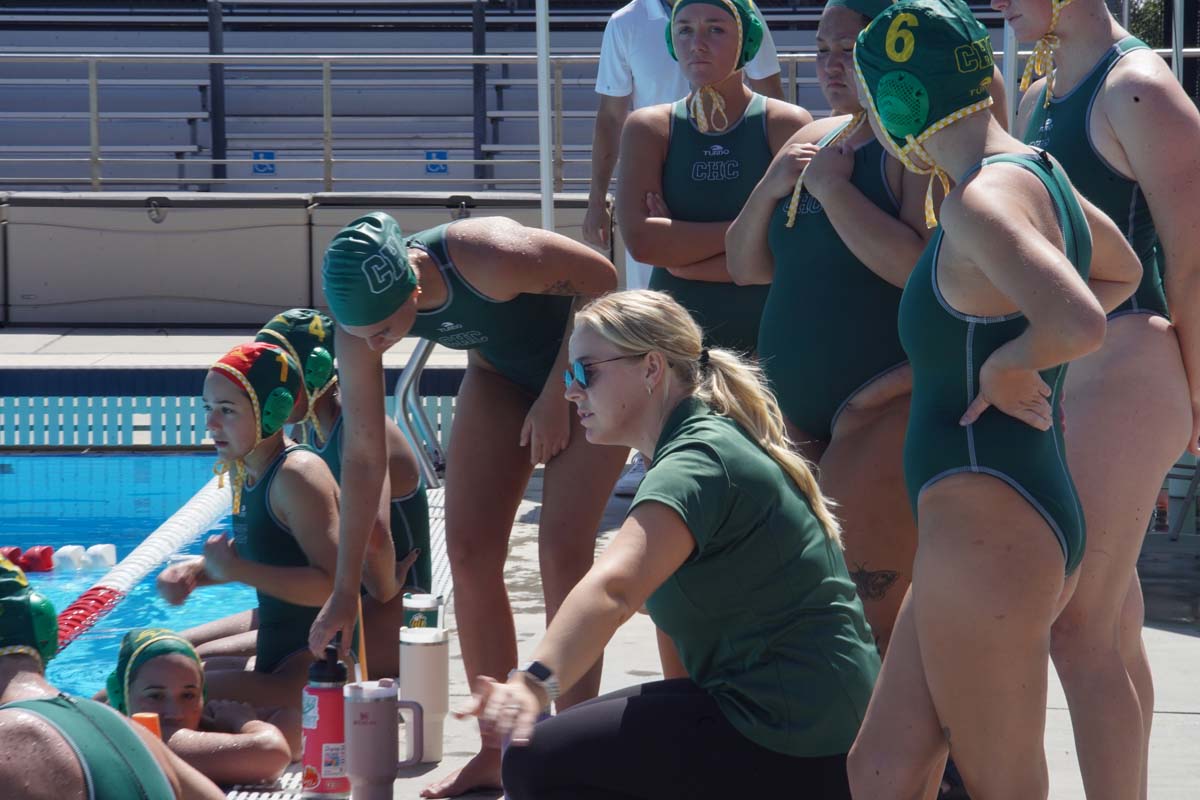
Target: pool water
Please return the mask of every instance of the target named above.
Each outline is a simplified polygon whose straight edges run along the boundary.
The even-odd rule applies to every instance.
[[[29,546],[115,543],[119,562],[210,479],[213,459],[212,455],[139,455],[87,454],[65,456],[0,454],[0,545]],[[255,606],[254,589],[239,584],[199,588],[183,606],[170,606],[157,596],[154,583],[158,570],[152,570],[119,605],[55,658],[47,671],[51,682],[64,691],[89,696],[99,690],[115,663],[121,637],[133,627],[158,626],[181,630]],[[104,575],[104,571],[60,571],[30,574],[31,583],[50,598],[59,612]],[[230,520],[225,517],[209,533],[230,531]],[[198,554],[207,533],[182,552]]]

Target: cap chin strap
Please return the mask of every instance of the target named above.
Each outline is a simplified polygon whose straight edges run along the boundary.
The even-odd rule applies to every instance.
[[[231,474],[232,512],[236,517],[241,507],[241,498],[246,478],[246,469],[242,457],[229,462],[222,460],[214,464],[213,471],[218,478],[218,488],[223,488],[225,474]],[[262,416],[257,396],[247,377],[232,366],[218,362],[211,369],[219,369],[243,388],[251,400],[255,423],[255,441],[251,451],[262,441]]]
[[[37,661],[40,667],[44,670],[44,664],[40,652],[31,646],[21,645],[8,646],[0,647],[0,657],[12,655],[23,655],[31,657]]]
[[[823,147],[831,147],[851,137],[858,129],[866,118],[866,111],[860,109],[836,135]],[[803,182],[808,165],[806,165],[797,180],[787,208],[787,215],[786,228],[794,227],[796,215],[798,211]]]
[[[905,138],[906,144],[900,148],[890,139],[886,149],[901,161],[907,170],[917,174],[931,176],[926,192],[924,209],[927,228],[934,228],[938,224],[933,198],[933,183],[936,178],[942,184],[944,196],[950,192],[950,179],[948,174],[925,149],[922,144],[933,135],[949,125],[979,111],[990,107],[994,102],[989,93],[981,100],[950,113],[928,127],[917,136],[909,134]],[[855,62],[855,73],[859,86],[866,98],[866,107],[880,130],[886,133],[888,129],[880,117],[874,99],[860,65],[856,57]],[[930,167],[919,168],[911,158],[913,153]]]
[[[703,86],[692,94],[689,104],[689,112],[694,120],[699,131],[703,133],[724,131],[728,126],[725,101],[718,91],[711,86]],[[708,96],[712,108],[710,114],[706,114],[704,100]],[[717,118],[719,114],[722,121],[718,125]]]
[[[1020,91],[1024,92],[1029,88],[1035,76],[1046,75],[1046,84],[1043,107],[1048,107],[1053,94],[1054,80],[1054,54],[1061,44],[1061,39],[1055,32],[1062,9],[1069,4],[1072,0],[1052,0],[1052,14],[1048,30],[1035,44],[1033,52],[1025,65],[1019,85]]]

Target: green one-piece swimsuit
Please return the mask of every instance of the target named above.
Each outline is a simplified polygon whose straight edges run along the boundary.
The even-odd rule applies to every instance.
[[[677,101],[672,108],[668,149],[662,172],[663,198],[674,219],[697,222],[730,222],[735,219],[772,160],[767,130],[766,97],[754,94],[742,118],[721,132],[700,133],[689,116],[686,100]],[[733,283],[691,280],[674,276],[666,268],[653,268],[648,288],[668,293],[688,310],[702,328],[707,346],[731,349],[743,353],[755,353],[762,314],[769,286],[739,286]]]
[[[1157,232],[1146,198],[1139,184],[1116,171],[1100,154],[1091,138],[1089,120],[1098,94],[1111,70],[1128,53],[1149,48],[1135,37],[1127,37],[1110,48],[1080,83],[1061,97],[1052,97],[1047,108],[1044,88],[1035,102],[1023,139],[1032,146],[1046,149],[1065,169],[1076,189],[1112,219],[1123,233],[1140,260],[1143,270],[1141,282],[1133,295],[1109,314],[1110,318],[1131,313],[1141,313],[1169,317],[1163,282],[1163,260]]]
[[[863,264],[846,245],[818,202],[805,190],[801,195],[793,228],[786,227],[790,196],[782,199],[771,218],[768,239],[775,267],[757,341],[760,360],[786,418],[805,434],[827,441],[840,411],[855,393],[881,375],[904,364],[908,360],[900,343],[896,320],[902,289],[890,284]],[[894,217],[899,214],[899,205],[890,188],[885,171],[887,156],[881,144],[874,139],[856,149],[850,182],[871,202]],[[839,133],[840,127],[819,142],[823,146]]]
[[[915,516],[921,492],[941,479],[961,472],[991,475],[1013,488],[1039,512],[1053,532],[1063,550],[1067,575],[1077,567],[1083,555],[1086,536],[1083,512],[1066,462],[1061,403],[1066,364],[1040,371],[1042,379],[1051,387],[1052,429],[1042,432],[992,406],[971,425],[961,426],[959,420],[979,391],[981,366],[994,351],[1023,332],[1029,323],[1021,312],[1000,316],[971,316],[954,309],[939,290],[938,257],[944,232],[939,231],[928,245],[905,286],[899,310],[900,337],[914,371],[914,387],[904,452],[905,478]],[[1006,154],[988,158],[961,179],[990,164],[1013,162],[1040,178],[1052,198],[1066,245],[1066,254],[1085,281],[1090,271],[1091,233],[1065,173],[1043,153],[1039,156]]]

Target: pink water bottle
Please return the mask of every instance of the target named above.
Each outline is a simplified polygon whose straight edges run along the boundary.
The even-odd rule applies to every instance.
[[[325,660],[315,662],[310,666],[308,684],[303,688],[302,705],[303,777],[302,788],[304,798],[349,798],[350,784],[346,768],[346,760],[343,688],[347,680],[347,666],[338,660],[338,649],[334,644],[325,648]]]

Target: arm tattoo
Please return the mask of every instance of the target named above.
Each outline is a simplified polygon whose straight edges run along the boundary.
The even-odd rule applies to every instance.
[[[542,292],[543,294],[573,296],[581,293],[570,280],[562,279],[546,285]]]
[[[856,585],[862,599],[870,601],[881,601],[900,576],[896,570],[884,570],[868,571],[865,564],[856,563],[854,569],[850,571],[850,576]]]

